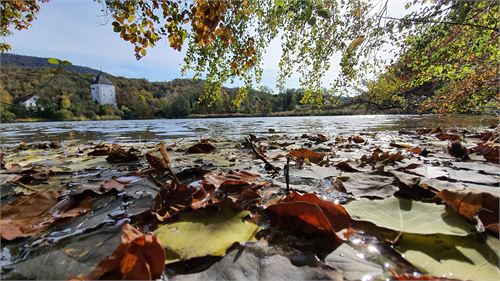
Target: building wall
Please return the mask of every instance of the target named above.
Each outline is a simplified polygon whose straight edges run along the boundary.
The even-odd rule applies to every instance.
[[[23,105],[27,108],[36,107],[38,98],[38,96],[36,95],[23,102]]]
[[[91,84],[91,89],[92,99],[101,105],[108,104],[110,104],[116,107],[117,106],[116,99],[115,87],[113,85],[103,84],[93,84],[92,86]]]

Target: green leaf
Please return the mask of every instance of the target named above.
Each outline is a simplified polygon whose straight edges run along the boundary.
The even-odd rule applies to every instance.
[[[241,220],[250,213],[246,211],[237,213],[227,210],[223,210],[217,213],[202,213],[204,212],[189,213],[181,216],[179,221],[161,226],[155,232],[162,245],[170,251],[177,255],[183,260],[191,259],[195,257],[212,256],[223,256],[228,248],[237,242],[243,243],[251,240],[258,229],[257,225]],[[171,258],[167,257],[167,263]]]
[[[48,58],[48,60],[47,60],[49,64],[58,65],[60,64],[60,60],[56,58]]]
[[[424,203],[416,201],[393,197],[382,200],[374,200],[362,199],[354,201],[344,206],[355,221],[356,220],[367,221],[371,222],[380,227],[402,232],[418,234],[447,234],[452,235],[465,236],[471,233],[473,229],[472,225],[452,211],[447,211],[445,205],[441,205],[430,203]]]
[[[405,234],[400,239],[397,247],[399,251],[403,253],[405,258],[414,265],[434,276],[441,276],[466,280],[500,280],[499,258],[498,249],[500,249],[500,241],[494,237],[488,236],[486,241],[482,242],[477,239],[478,237],[471,236],[461,237],[445,235],[421,235]]]
[[[140,53],[142,56],[146,56],[147,51],[145,50],[147,49],[141,49]]]
[[[285,3],[285,0],[275,0],[275,6],[279,7],[283,7]]]

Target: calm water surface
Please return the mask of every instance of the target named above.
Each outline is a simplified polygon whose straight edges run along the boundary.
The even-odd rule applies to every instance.
[[[274,129],[276,134],[300,135],[304,133],[321,133],[330,135],[356,133],[364,131],[385,130],[393,131],[414,129],[421,127],[434,127],[449,128],[453,127],[470,128],[486,127],[499,123],[495,117],[475,116],[394,115],[357,115],[355,116],[330,116],[231,118],[191,119],[181,119],[169,120],[165,119],[149,120],[90,121],[18,123],[0,124],[0,143],[4,145],[19,143],[20,141],[31,142],[56,140],[67,141],[71,140],[121,142],[154,141],[169,139],[188,139],[226,137],[232,139],[237,139],[250,133],[260,135],[273,134],[268,129]]]

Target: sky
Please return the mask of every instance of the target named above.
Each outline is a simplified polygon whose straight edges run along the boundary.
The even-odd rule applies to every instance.
[[[184,51],[179,52],[170,48],[165,40],[159,41],[154,48],[148,49],[148,55],[140,60],[135,59],[133,48],[131,44],[121,39],[117,33],[113,32],[110,19],[107,24],[103,17],[103,5],[92,0],[52,0],[47,3],[42,3],[40,12],[33,24],[28,30],[14,31],[13,35],[4,40],[12,45],[11,53],[41,57],[54,57],[70,61],[74,64],[98,69],[116,76],[122,76],[130,78],[144,78],[150,81],[167,81],[177,78],[191,78],[192,74],[188,73],[185,77],[181,76],[180,70],[183,63]],[[264,70],[261,85],[274,89],[278,71],[278,63],[281,53],[280,42],[276,40],[271,42],[263,60],[263,66]],[[403,0],[390,0],[388,9],[391,16],[400,16],[403,12]],[[327,72],[323,82],[333,81],[339,70],[336,65],[332,65],[332,69]],[[289,88],[299,88],[299,80],[297,75],[292,75],[285,85]],[[339,58],[332,58],[333,63]]]

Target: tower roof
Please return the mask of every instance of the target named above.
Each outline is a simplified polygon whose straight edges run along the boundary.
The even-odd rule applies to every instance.
[[[103,72],[99,72],[99,73],[95,78],[93,82],[90,84],[104,84],[113,85],[113,83],[107,78]]]

